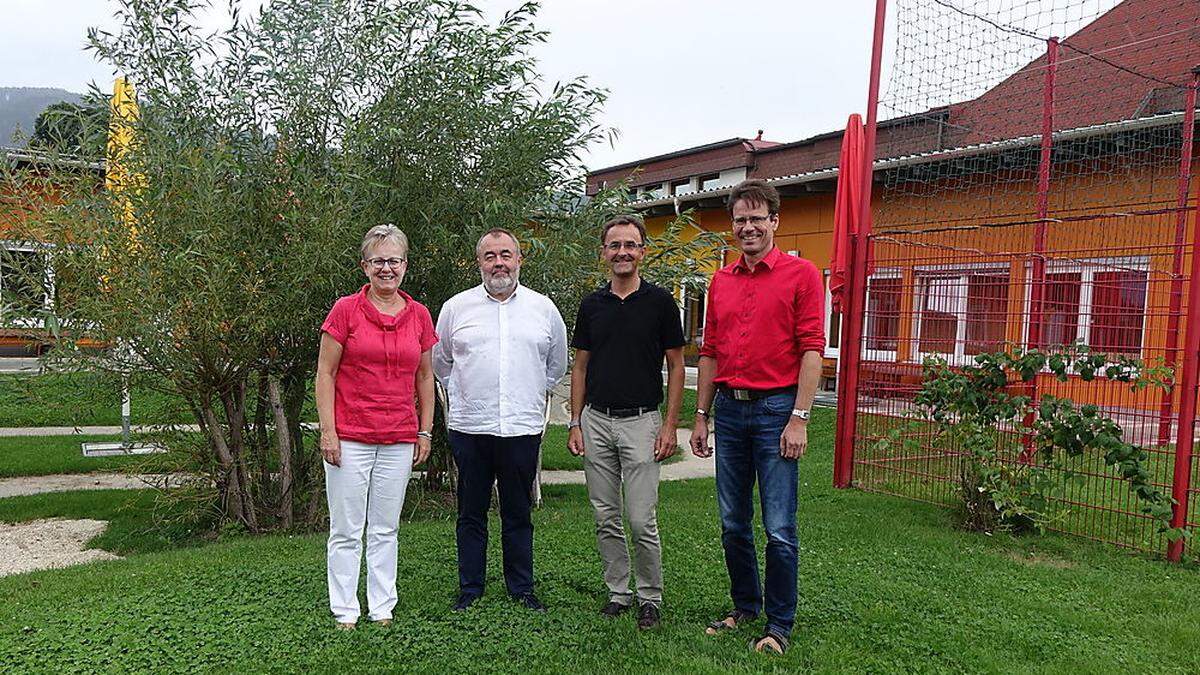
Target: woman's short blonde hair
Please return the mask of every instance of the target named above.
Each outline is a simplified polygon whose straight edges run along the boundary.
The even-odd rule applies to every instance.
[[[402,248],[403,254],[407,259],[409,248],[408,237],[395,225],[389,223],[374,226],[367,232],[362,241],[360,253],[363,260],[367,259],[368,252],[374,247],[385,241],[390,241]]]

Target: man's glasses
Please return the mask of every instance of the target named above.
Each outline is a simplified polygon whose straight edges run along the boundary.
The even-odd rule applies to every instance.
[[[634,251],[644,247],[643,243],[627,241],[628,242],[612,242],[606,245],[605,247],[608,251],[616,253],[622,250],[627,250]]]
[[[769,216],[744,216],[733,218],[733,224],[740,226],[744,226],[748,224],[757,225],[762,225],[772,218]]]
[[[394,269],[399,267],[406,262],[406,258],[372,258],[366,261],[374,268],[378,270],[382,269],[386,266]]]

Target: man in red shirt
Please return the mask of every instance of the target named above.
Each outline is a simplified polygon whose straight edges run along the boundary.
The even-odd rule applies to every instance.
[[[780,252],[772,239],[780,221],[778,191],[762,180],[746,180],[734,188],[728,198],[733,237],[742,254],[736,262],[717,271],[708,289],[708,311],[698,370],[698,408],[690,445],[701,458],[713,455],[708,445],[708,418],[713,417],[716,440],[716,477],[723,544],[734,608],[707,628],[709,635],[738,628],[741,623],[755,619],[766,604],[766,631],[751,643],[755,650],[783,653],[788,646],[797,600],[797,461],[807,447],[807,424],[822,365],[824,296],[821,274],[811,262]],[[760,585],[753,531],[753,486],[758,481],[767,541],[765,587]]]

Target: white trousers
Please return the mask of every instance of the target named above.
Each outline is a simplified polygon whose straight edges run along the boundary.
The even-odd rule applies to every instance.
[[[327,577],[331,611],[339,622],[355,623],[361,614],[358,592],[364,525],[366,530],[367,590],[369,618],[375,621],[391,618],[397,599],[397,538],[399,519],[412,469],[414,444],[371,445],[341,440],[341,467],[324,462],[330,522],[330,530],[327,545]]]

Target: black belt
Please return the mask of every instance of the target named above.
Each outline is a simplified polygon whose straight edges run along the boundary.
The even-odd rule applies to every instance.
[[[723,385],[718,385],[717,389],[735,400],[744,401],[757,400],[779,394],[788,393],[795,394],[798,387],[790,386],[764,390],[746,389],[736,389]]]
[[[626,418],[638,416],[657,409],[656,407],[613,408],[593,405],[588,405],[592,410],[610,417],[617,418]]]

